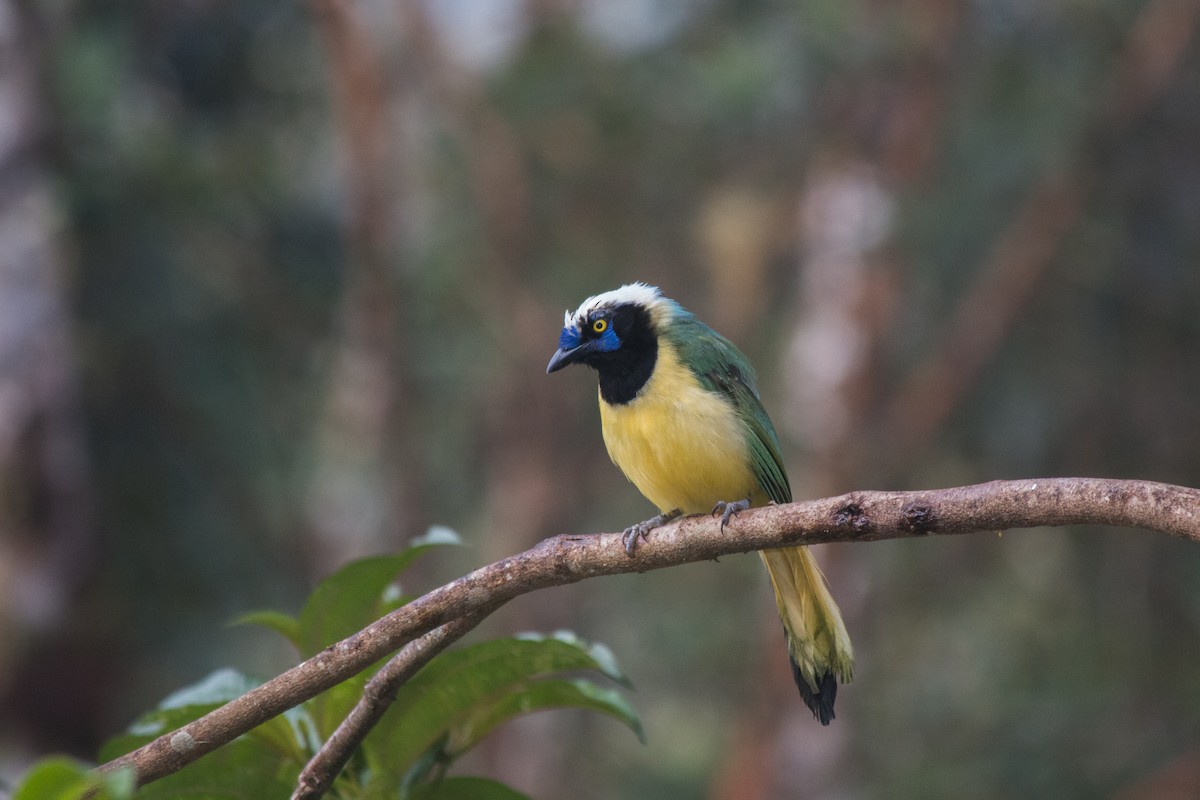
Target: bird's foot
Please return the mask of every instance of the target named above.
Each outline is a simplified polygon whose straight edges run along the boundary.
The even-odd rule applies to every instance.
[[[633,556],[639,539],[646,540],[650,531],[680,516],[682,512],[679,508],[674,510],[661,514],[626,528],[622,536],[623,545],[628,556]]]
[[[736,501],[718,501],[710,514],[714,516],[720,513],[721,519],[720,530],[723,532],[725,528],[736,514],[749,508],[751,503],[748,498]]]

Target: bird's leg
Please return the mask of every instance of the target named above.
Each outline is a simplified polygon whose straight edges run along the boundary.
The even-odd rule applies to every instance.
[[[742,511],[747,510],[750,506],[750,500],[747,498],[736,501],[718,501],[712,510],[711,515],[721,514],[721,523],[720,528],[722,532],[736,514]]]
[[[639,539],[646,540],[650,531],[680,516],[683,512],[677,508],[626,528],[623,534],[622,539],[626,553],[632,558]]]

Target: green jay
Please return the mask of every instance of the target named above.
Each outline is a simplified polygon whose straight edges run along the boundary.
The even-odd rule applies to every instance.
[[[637,282],[586,299],[575,312],[566,312],[558,348],[547,366],[548,374],[578,362],[597,371],[603,438],[610,458],[661,514],[626,529],[623,541],[628,554],[655,528],[682,514],[720,513],[722,530],[739,511],[771,502],[784,504],[792,499],[776,432],[761,402],[751,364],[733,344],[654,287]],[[803,546],[760,551],[772,584],[796,684],[805,703],[823,725],[831,722],[838,683],[852,680],[854,652],[838,608],[810,551]]]

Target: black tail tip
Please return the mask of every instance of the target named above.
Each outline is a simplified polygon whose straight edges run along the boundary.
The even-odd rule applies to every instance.
[[[803,676],[798,665],[792,660],[793,675],[801,696],[806,706],[813,712],[814,716],[823,726],[827,726],[835,718],[834,707],[838,685],[835,677],[832,672],[826,672],[819,677],[817,690],[813,691]]]

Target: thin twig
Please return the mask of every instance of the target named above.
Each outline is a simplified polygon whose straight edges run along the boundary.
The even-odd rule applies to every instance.
[[[704,516],[684,518],[654,531],[632,558],[625,554],[619,533],[555,536],[524,552],[488,565],[422,596],[257,688],[200,718],[102,766],[102,772],[132,766],[141,785],[174,772],[269,719],[351,677],[408,642],[448,622],[477,613],[522,594],[603,575],[648,571],[737,553],[801,544],[869,541],[1044,526],[1099,525],[1145,528],[1200,543],[1200,490],[1145,481],[1084,478],[1053,478],[994,482],[958,488],[910,492],[856,492],[836,497],[743,511],[723,534],[718,520]]]
[[[442,625],[403,647],[366,685],[359,701],[300,774],[291,800],[315,800],[323,796],[371,729],[377,724],[394,701],[401,686],[444,649],[470,631],[502,604],[497,603]]]

